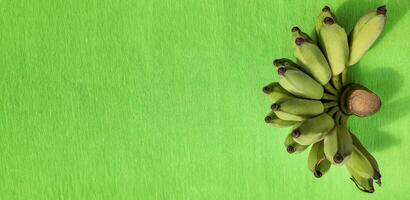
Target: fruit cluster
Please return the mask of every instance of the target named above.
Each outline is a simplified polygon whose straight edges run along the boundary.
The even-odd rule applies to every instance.
[[[271,102],[271,112],[265,117],[265,122],[277,128],[286,127],[292,127],[292,131],[286,138],[284,143],[288,153],[300,153],[312,145],[308,158],[308,166],[315,177],[321,177],[330,169],[331,165],[345,165],[351,175],[351,179],[361,191],[374,193],[373,178],[380,187],[381,183],[381,174],[377,163],[373,156],[366,150],[355,135],[350,132],[347,126],[348,116],[353,115],[362,117],[372,115],[380,109],[381,103],[379,97],[363,86],[349,82],[347,75],[348,66],[356,64],[378,37],[382,31],[386,21],[386,6],[381,6],[361,17],[348,37],[344,28],[337,24],[335,17],[328,6],[325,6],[318,17],[316,25],[316,32],[319,40],[318,45],[305,33],[297,27],[292,27],[293,45],[294,53],[298,64],[286,58],[273,60],[273,63],[280,78],[279,82],[272,83],[264,87],[263,91]]]

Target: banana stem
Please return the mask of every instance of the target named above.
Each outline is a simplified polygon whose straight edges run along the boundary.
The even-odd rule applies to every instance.
[[[328,84],[324,85],[325,90],[329,92],[334,95],[338,95],[338,92],[330,83],[326,83]]]
[[[338,106],[334,107],[333,107],[328,113],[332,118],[334,114],[339,111],[339,110]]]
[[[344,71],[342,73],[342,86],[344,86],[348,84],[349,83],[348,76],[348,68],[346,67]]]
[[[346,125],[347,124],[348,116],[343,114],[341,116],[341,123],[342,125]]]
[[[335,123],[338,125],[342,124],[340,122],[340,120],[342,113],[339,111],[335,114],[334,119]]]
[[[338,74],[337,76],[333,76],[332,78],[332,82],[335,88],[339,91],[342,89],[342,86],[341,82],[340,77]]]
[[[322,99],[327,100],[337,100],[337,97],[326,93],[324,93]]]
[[[323,103],[325,109],[328,109],[336,106],[339,104],[335,101],[333,101],[329,102]]]

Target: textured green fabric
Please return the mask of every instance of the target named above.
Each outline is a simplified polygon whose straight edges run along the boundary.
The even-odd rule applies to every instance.
[[[250,1],[188,0],[117,0],[0,0],[0,199],[12,200],[17,199],[168,199],[350,199],[409,199],[410,146],[406,146],[410,139],[410,82],[408,77],[410,72],[410,20],[408,0],[373,1],[271,0]],[[290,129],[273,129],[265,124],[263,118],[269,110],[269,103],[260,90],[264,85],[277,79],[271,63],[274,58],[286,57],[293,58],[289,30],[295,25],[313,34],[315,19],[321,8],[327,4],[335,10],[339,22],[350,31],[357,19],[367,11],[387,2],[388,22],[381,37],[359,64],[351,68],[351,77],[381,95],[383,107],[377,115],[367,118],[352,118],[349,125],[377,159],[383,176],[383,186],[370,195],[359,192],[350,180],[345,167],[334,167],[321,179],[314,178],[307,168],[307,151],[299,155],[288,155],[283,146],[283,140]]]

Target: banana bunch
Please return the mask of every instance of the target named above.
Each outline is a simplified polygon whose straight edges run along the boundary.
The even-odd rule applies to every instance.
[[[362,192],[374,193],[373,180],[381,187],[381,174],[376,160],[365,148],[354,134],[348,128],[348,118],[352,115],[363,117],[369,116],[377,112],[381,106],[380,98],[362,85],[350,83],[347,76],[348,67],[356,64],[376,40],[382,31],[386,20],[386,6],[381,6],[369,12],[359,19],[349,36],[343,27],[338,24],[334,14],[329,7],[325,6],[317,18],[316,25],[317,43],[298,27],[292,27],[292,42],[296,62],[286,58],[277,59],[273,61],[280,81],[271,83],[264,87],[263,91],[271,103],[270,111],[265,118],[266,123],[276,128],[291,128],[292,130],[285,139],[284,145],[288,153],[293,154],[301,153],[311,146],[308,158],[308,168],[315,177],[321,177],[329,171],[331,166],[346,166],[353,182]]]

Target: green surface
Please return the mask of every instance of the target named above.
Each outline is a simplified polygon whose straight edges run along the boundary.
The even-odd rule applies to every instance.
[[[410,183],[406,180],[410,170],[410,115],[410,80],[410,39],[410,4],[408,0],[374,1],[296,1],[292,0],[232,1],[212,1],[182,0],[178,1],[110,0],[40,0],[36,1],[0,0],[0,199],[18,199],[251,199],[369,199],[409,199]],[[293,58],[289,31],[294,24],[313,34],[315,18],[326,3],[335,10],[340,23],[350,31],[356,20],[367,11],[387,1],[388,21],[383,35],[358,65],[352,68],[351,74],[356,81],[367,86],[381,96],[384,105],[377,115],[364,119],[353,118],[350,123],[351,128],[379,161],[383,176],[383,186],[371,195],[359,192],[349,179],[347,171],[342,167],[333,167],[327,175],[320,179],[314,178],[307,168],[307,152],[300,155],[288,155],[283,146],[283,141],[289,129],[272,129],[262,121],[269,108],[269,103],[262,93],[260,88],[277,78],[271,64],[274,58],[286,57]]]

